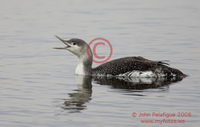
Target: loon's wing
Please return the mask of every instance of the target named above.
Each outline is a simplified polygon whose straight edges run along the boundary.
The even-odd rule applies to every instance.
[[[159,65],[169,65],[169,63],[166,63],[170,61],[168,60],[164,60],[158,61],[154,61],[144,58],[140,56],[137,57],[131,57],[134,58],[136,60],[138,60],[146,62],[155,62]]]
[[[157,73],[161,73],[167,76],[174,76],[172,75],[181,76],[185,76],[182,72],[177,69],[168,67],[168,63],[166,63],[162,61],[153,61],[146,59],[142,57],[124,57],[126,58],[122,58],[110,61],[101,65],[97,67],[92,69],[92,74],[96,75],[100,74],[101,75],[116,75],[123,74],[128,72],[137,71],[143,72],[147,71],[151,71]],[[157,72],[158,71],[160,72]]]
[[[92,69],[93,74],[100,74],[105,75],[109,74],[113,75],[117,75],[132,71],[136,70],[137,71],[145,71],[154,70],[158,64],[158,62],[156,61],[152,61],[145,59],[141,57],[124,57],[126,58],[122,58],[110,61],[101,65],[97,67]]]

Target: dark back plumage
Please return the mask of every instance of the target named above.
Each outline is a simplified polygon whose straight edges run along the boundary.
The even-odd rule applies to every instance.
[[[115,76],[121,74],[128,73],[126,72],[138,71],[140,72],[151,71],[155,73],[161,73],[167,76],[171,76],[175,74],[175,75],[179,76],[183,76],[184,74],[180,71],[176,69],[172,68],[169,67],[164,64],[168,64],[167,63],[160,61],[153,61],[146,59],[142,57],[126,57],[124,58],[116,59],[103,64],[97,67],[92,69],[92,74],[95,75],[99,74],[104,75],[111,75]]]

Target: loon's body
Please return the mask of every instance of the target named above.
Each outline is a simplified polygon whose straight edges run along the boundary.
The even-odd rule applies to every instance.
[[[75,71],[75,74],[79,75],[83,75],[104,76],[117,76],[138,77],[178,77],[187,76],[177,69],[166,66],[164,62],[160,61],[152,61],[139,56],[140,57],[129,57],[121,58],[104,63],[96,68],[92,68],[92,61],[91,59],[93,55],[91,50],[89,46],[88,46],[86,42],[80,39],[76,39],[64,40],[56,36],[56,37],[68,46],[61,48],[54,48],[57,49],[66,49],[78,56],[79,59],[78,64]],[[88,54],[89,55],[91,56],[89,58]]]

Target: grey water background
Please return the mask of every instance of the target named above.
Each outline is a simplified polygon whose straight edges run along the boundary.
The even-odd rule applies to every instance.
[[[197,0],[185,0],[177,1],[171,0],[165,1],[155,0],[151,1],[117,0],[106,1],[102,0],[92,1],[83,0],[83,1],[66,0],[54,1],[28,1],[24,0],[16,1],[6,0],[8,1],[1,1],[0,8],[0,111],[0,126],[106,126],[161,126],[157,123],[149,123],[143,124],[139,121],[144,119],[157,120],[167,119],[166,117],[132,117],[133,112],[139,113],[166,112],[170,113],[187,112],[191,112],[191,117],[177,117],[168,119],[185,120],[185,123],[177,123],[175,124],[163,123],[162,126],[198,126],[200,117],[200,35],[200,2]],[[52,47],[59,47],[65,46],[54,35],[58,36],[65,39],[76,38],[80,38],[89,43],[93,38],[100,37],[106,38],[112,45],[113,49],[112,59],[129,56],[141,56],[153,60],[170,60],[170,66],[179,69],[189,76],[178,82],[156,88],[134,90],[115,88],[108,84],[100,84],[92,79],[90,86],[86,88],[82,86],[79,82],[82,78],[78,77],[74,74],[78,58],[68,51],[61,51],[52,49]],[[102,55],[108,55],[103,46],[99,46],[98,53]],[[95,62],[92,67],[99,66]]]

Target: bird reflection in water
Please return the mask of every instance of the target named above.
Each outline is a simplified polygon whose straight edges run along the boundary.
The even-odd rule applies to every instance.
[[[84,76],[76,75],[76,78],[78,82],[78,88],[73,91],[77,91],[73,93],[69,93],[69,99],[64,99],[64,103],[60,106],[62,109],[67,110],[70,112],[68,113],[73,113],[82,112],[80,111],[86,109],[86,103],[90,101],[92,98],[92,83],[91,85],[92,79],[93,79],[95,83],[102,85],[110,85],[112,89],[126,90],[126,92],[132,93],[133,96],[135,92],[151,89],[162,89],[163,87],[168,88],[170,84],[175,83],[182,80],[182,78],[181,77],[161,78],[135,78],[115,77],[100,77],[96,76],[94,77],[88,76]]]
[[[92,86],[91,82],[92,78],[91,76],[86,76],[76,75],[77,85],[78,88],[73,91],[77,91],[73,93],[68,93],[70,98],[68,99],[64,99],[64,102],[62,106],[60,107],[65,110],[69,110],[70,113],[75,113],[80,112],[80,111],[85,109],[87,107],[84,105],[87,101],[88,103],[91,99],[92,93]]]

